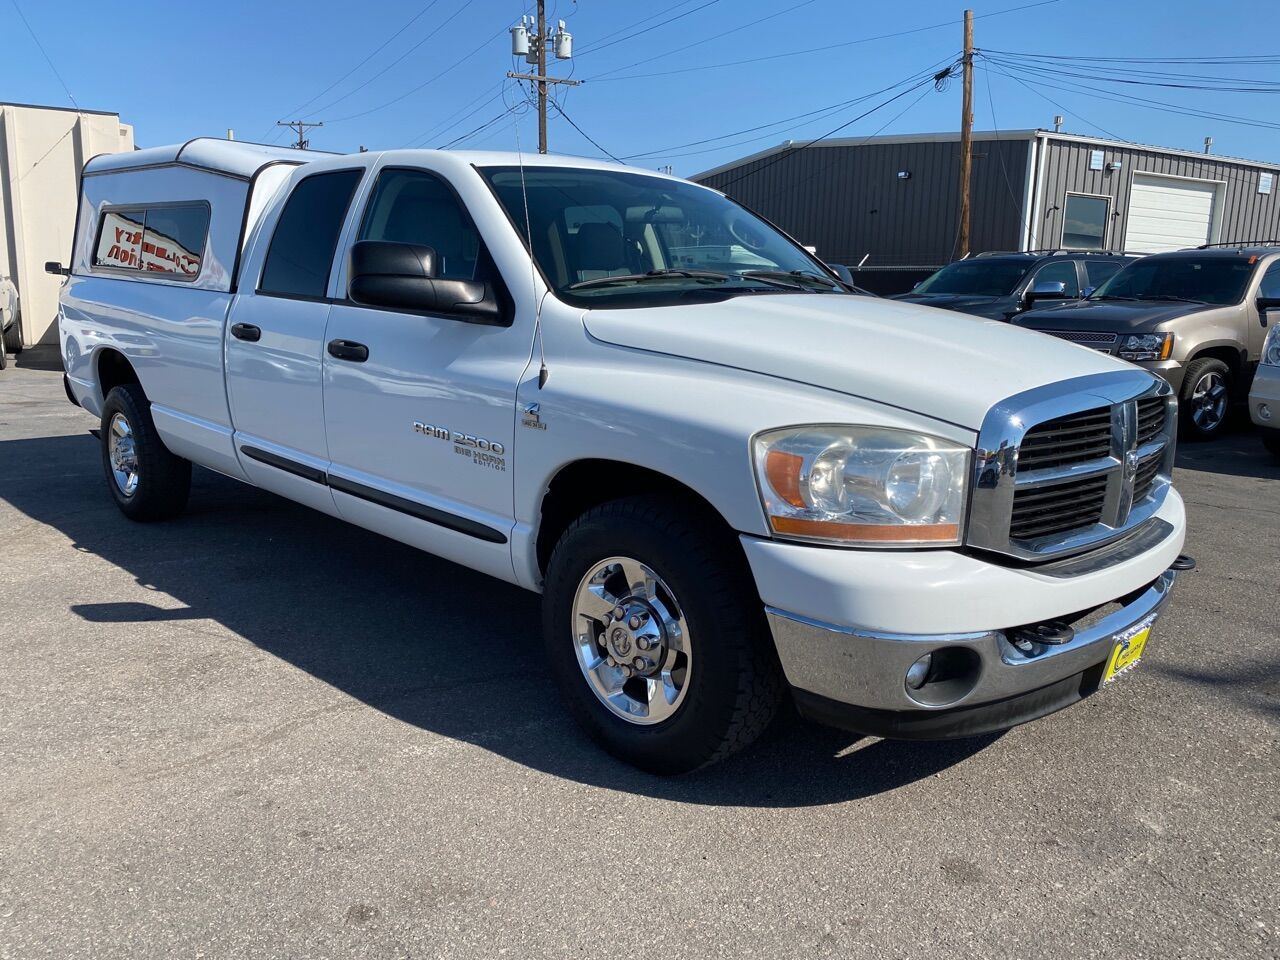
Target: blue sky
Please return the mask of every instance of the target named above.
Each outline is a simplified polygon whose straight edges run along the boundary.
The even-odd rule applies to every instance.
[[[178,4],[145,0],[114,4],[17,0],[80,107],[118,111],[143,147],[235,130],[241,140],[288,139],[273,121],[302,118],[326,121],[311,137],[316,148],[344,151],[415,145],[440,146],[471,132],[459,146],[501,149],[536,149],[535,115],[501,114],[522,96],[502,79],[512,65],[506,28],[524,12],[520,0],[328,0]],[[548,0],[549,14],[567,21],[578,56],[550,72],[587,81],[564,93],[564,111],[604,150],[647,167],[669,164],[686,175],[781,142],[817,137],[903,89],[795,121],[777,122],[872,93],[953,58],[961,48],[961,2],[882,3],[845,0],[655,0]],[[1266,3],[1181,0],[1061,0],[1002,14],[1033,0],[972,0],[979,49],[1102,57],[1208,57],[1274,53],[1273,19]],[[978,129],[1050,126],[1055,113],[1067,114],[1066,130],[1197,150],[1211,134],[1216,153],[1280,162],[1280,132],[1109,101],[1078,90],[1029,87],[980,65],[974,102]],[[0,0],[0,100],[69,105],[63,86],[28,34],[10,0]],[[959,122],[959,80],[940,93],[924,86],[846,128],[840,136],[954,130]],[[1278,93],[1228,93],[1130,86],[1136,95],[1182,107],[1273,122]],[[601,151],[554,111],[549,131],[552,151],[599,156]],[[1152,67],[1159,70],[1277,81],[1274,65]],[[1037,75],[1060,86],[1089,80]],[[780,55],[837,43],[844,45],[794,56]],[[712,65],[763,57],[774,59],[705,69]]]

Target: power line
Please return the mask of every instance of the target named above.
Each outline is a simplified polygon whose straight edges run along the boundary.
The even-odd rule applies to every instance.
[[[1033,79],[1034,73],[1016,68],[1007,63],[996,63],[1006,70],[1012,69],[1018,75],[1027,83],[1068,92],[1083,93],[1111,101],[1170,113],[1271,130],[1280,129],[1280,123],[1204,110],[1164,101],[1148,99],[1076,82],[1051,83],[1041,79]]]
[[[721,2],[721,0],[707,0],[698,6],[662,22],[619,38],[597,44],[593,47],[589,47],[578,53],[579,57],[592,54],[606,48],[635,38],[649,32],[668,26],[702,10]]]
[[[1021,79],[996,67],[992,67],[989,60],[987,63],[987,70],[993,69],[1001,75],[1018,83],[1031,93],[1039,97],[1065,113],[1071,115],[1085,124],[1101,132],[1108,137],[1123,142],[1133,142],[1110,131],[1067,107],[1043,93],[1033,88]]]
[[[923,79],[879,104],[825,133],[793,149],[784,150],[768,162],[745,172],[733,179],[720,185],[720,189],[724,190],[746,178],[757,174],[786,158],[794,156],[837,133],[860,120],[878,111],[922,86],[932,83],[938,88],[954,71],[956,64],[954,63],[931,77]],[[886,92],[900,86],[904,81],[883,89],[880,93]]]
[[[600,151],[614,161],[620,163],[625,163],[608,150],[602,146],[593,138],[588,134],[566,113],[561,105],[553,101],[553,105],[560,114],[575,130]]]
[[[1176,82],[1180,80],[1193,80],[1198,78],[1190,77],[1142,78],[1138,76],[1109,76],[1096,70],[1084,72],[1078,69],[1070,69],[1000,56],[987,55],[986,59],[1012,67],[1046,75],[1134,86],[1146,86],[1214,92],[1255,93],[1280,93],[1280,83],[1269,81],[1240,81],[1215,77],[1211,83]]]
[[[310,111],[309,115],[315,116],[328,110],[347,99],[368,86],[399,64],[436,35],[470,6],[470,0],[463,0],[462,4],[453,13],[438,24],[424,37],[410,47],[394,60],[382,69],[343,95],[314,110]],[[350,119],[350,117],[338,118],[341,119]],[[364,114],[357,114],[353,116],[359,116]]]
[[[989,69],[984,69],[983,74],[992,122],[992,127],[995,134],[996,150],[1007,192],[1013,208],[1017,211],[1023,231],[1023,237],[1029,237],[1031,232],[1026,212],[1013,189],[1002,149],[1002,143],[999,126],[995,110]]]
[[[1280,62],[1280,56],[1274,54],[1204,57],[1097,57],[1078,55],[1046,54],[1008,51],[985,47],[985,52],[1006,55],[1014,55],[1045,60],[1104,62],[1178,64],[1271,64]]]
[[[411,140],[408,145],[412,147],[421,145],[438,133],[446,133],[472,116],[485,106],[502,96],[503,89],[505,85],[505,81],[500,81],[487,89],[471,101]],[[495,90],[498,90],[486,99],[486,95]]]
[[[20,19],[48,65],[62,87],[68,98],[78,113],[82,111],[68,86],[25,16],[17,0],[11,0],[12,4]]]
[[[462,57],[431,77],[402,94],[371,108],[352,114],[336,118],[332,122],[342,122],[366,116],[399,102],[416,93],[447,74],[474,56],[509,29],[504,26]]]
[[[704,151],[696,151],[686,154],[678,154],[673,151],[730,139],[750,133],[781,126],[798,121],[819,118],[871,99],[887,91],[927,76],[932,78],[939,67],[954,60],[953,55],[948,57],[891,87],[865,94],[809,111],[767,123],[734,131],[726,134],[630,155],[625,159],[631,160],[652,157],[670,158],[714,151],[764,138],[760,137],[730,145],[717,146]]]
[[[285,112],[289,114],[298,115],[301,111],[328,93],[358,71],[441,1],[439,0],[430,0],[421,10],[407,21],[355,66],[317,94],[298,106]]]
[[[521,102],[509,106],[503,111],[486,122],[449,142],[442,145],[438,148],[442,150],[451,148],[498,122],[525,104]]]
[[[895,38],[943,28],[952,28],[958,21],[953,19],[947,21],[899,31],[782,53],[644,74],[631,74],[623,76],[602,76],[587,78],[588,82],[613,82],[632,79],[660,77],[763,62],[800,56]],[[1057,3],[1061,0],[1039,0],[1035,2],[978,15],[974,19],[983,19],[1017,12],[1027,9]],[[664,54],[648,59],[657,59]]]
[[[803,0],[793,5],[769,15],[755,19],[710,36],[624,66],[615,68],[598,75],[594,79],[598,79],[631,67],[665,58],[730,35],[793,12],[798,9],[812,4],[818,0]]]
[[[602,47],[603,42],[617,36],[626,31],[660,18],[670,12],[695,0],[677,0],[679,1],[647,17],[618,29],[600,38],[594,47],[588,47],[579,52],[580,56]]]

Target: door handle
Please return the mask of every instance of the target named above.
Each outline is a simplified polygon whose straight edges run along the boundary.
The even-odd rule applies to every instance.
[[[369,355],[369,350],[366,345],[353,341],[341,339],[336,339],[329,342],[327,347],[328,352],[333,358],[355,362],[365,362]]]
[[[231,330],[232,336],[242,341],[257,342],[261,339],[261,329],[255,325],[244,323],[237,323],[232,325]]]

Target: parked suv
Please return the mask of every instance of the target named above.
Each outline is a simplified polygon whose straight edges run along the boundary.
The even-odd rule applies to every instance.
[[[22,349],[19,321],[19,298],[17,288],[7,276],[0,276],[0,369],[4,369],[7,364],[6,354],[11,352],[16,356]]]
[[[1210,246],[1149,256],[1128,265],[1083,301],[1044,307],[1020,315],[1015,322],[1141,365],[1167,379],[1179,394],[1182,431],[1189,439],[1205,439],[1218,433],[1225,424],[1229,401],[1245,399],[1267,334],[1268,317],[1259,305],[1280,296],[1280,244],[1230,248]]]
[[[892,298],[1007,321],[1033,306],[1039,300],[1077,299],[1103,283],[1136,257],[1108,252],[1050,250],[1018,253],[985,253],[947,265],[919,284],[910,292]]]

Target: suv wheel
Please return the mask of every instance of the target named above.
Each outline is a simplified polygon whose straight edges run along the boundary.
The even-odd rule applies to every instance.
[[[1204,358],[1193,361],[1187,368],[1179,398],[1179,408],[1183,438],[1190,440],[1206,440],[1219,434],[1226,421],[1231,393],[1232,379],[1230,370],[1224,362],[1211,358]]]
[[[784,686],[759,597],[741,559],[706,537],[707,524],[677,500],[635,496],[596,507],[575,521],[557,543],[548,567],[543,600],[545,644],[548,660],[568,707],[585,731],[611,754],[642,769],[661,774],[684,773],[720,759],[752,742],[772,720]]]
[[[165,447],[156,430],[150,412],[150,404],[140,386],[133,383],[114,387],[105,399],[101,423],[102,458],[108,488],[121,511],[131,519],[141,521],[170,519],[182,513],[188,499],[191,477],[191,462],[174,455]]]
[[[22,353],[23,348],[19,323],[16,318],[9,329],[4,333],[3,340],[3,349],[16,356]]]

